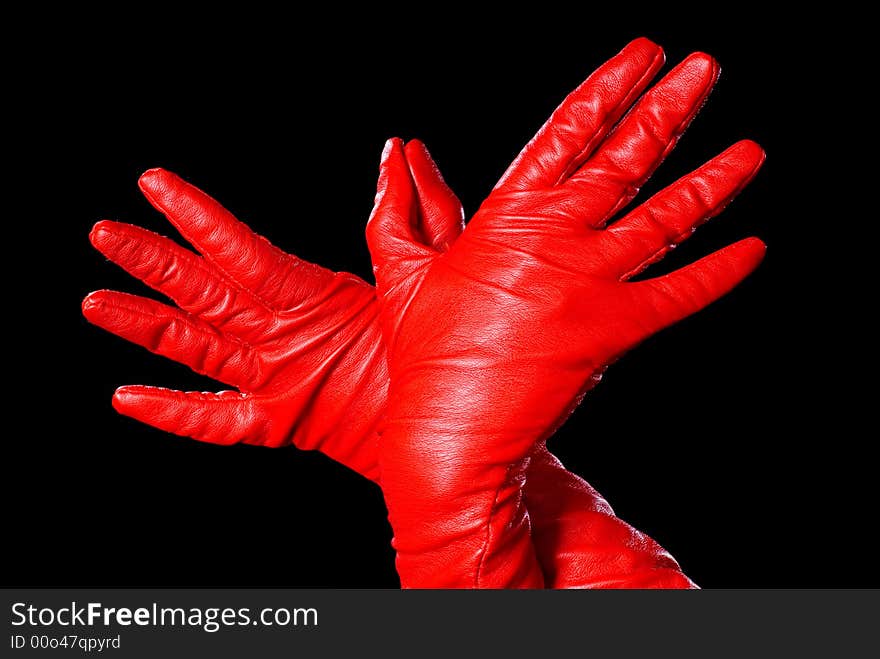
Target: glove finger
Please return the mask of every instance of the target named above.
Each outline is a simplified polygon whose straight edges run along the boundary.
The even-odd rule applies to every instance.
[[[576,195],[582,194],[585,217],[591,218],[591,226],[600,226],[612,215],[634,197],[640,187],[674,147],[679,137],[701,107],[715,83],[720,69],[714,59],[704,53],[694,53],[677,66],[643,97],[639,101],[588,161],[565,184]]]
[[[590,154],[653,78],[664,63],[664,54],[659,46],[644,38],[639,38],[627,45],[621,52],[601,66],[567,97],[513,162],[494,189],[525,190],[553,186],[566,179]]]
[[[271,319],[272,311],[247,291],[231,283],[207,261],[167,238],[133,225],[108,221],[97,222],[90,235],[91,243],[109,259],[152,288],[166,295],[182,308],[220,329],[233,334],[239,334],[264,326]]]
[[[374,207],[366,227],[366,236],[378,287],[385,293],[423,264],[436,252],[425,246],[431,242],[418,230],[419,211],[416,193],[404,152],[402,141],[398,137],[387,141],[383,151]]]
[[[120,387],[113,396],[113,406],[120,413],[164,431],[214,444],[228,445],[242,442],[262,445],[268,436],[268,422],[252,396],[233,391],[213,392],[186,392],[156,387],[135,385]]]
[[[636,287],[644,307],[655,310],[654,328],[646,323],[647,336],[701,310],[730,291],[755,269],[763,258],[766,249],[764,243],[756,238],[747,238],[715,252],[687,266],[661,277],[629,284]]]
[[[439,169],[422,141],[414,140],[406,144],[404,151],[418,196],[421,211],[422,229],[429,242],[427,246],[433,247],[437,252],[444,252],[451,246],[461,233],[464,227],[464,211],[460,201],[444,180]]]
[[[85,317],[94,324],[150,351],[186,365],[194,371],[241,388],[259,386],[248,374],[259,374],[260,368],[252,349],[242,342],[226,335],[210,325],[192,315],[150,299],[113,291],[97,291],[86,297],[82,306]]]
[[[163,214],[194,247],[231,279],[266,301],[267,305],[280,309],[288,309],[320,292],[334,276],[332,272],[284,252],[248,228],[211,197],[174,174],[161,169],[152,169],[143,174],[139,181],[140,188],[152,205]]]
[[[764,152],[755,142],[744,140],[734,145],[698,169],[666,188],[598,235],[602,243],[601,252],[620,255],[611,262],[612,271],[608,274],[622,280],[629,279],[660,259],[669,251],[692,235],[698,226],[721,212],[754,177],[764,161]]]

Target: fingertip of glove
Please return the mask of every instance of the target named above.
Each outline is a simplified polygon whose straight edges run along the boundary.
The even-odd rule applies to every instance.
[[[170,172],[162,168],[152,168],[144,172],[138,179],[138,185],[142,192],[148,195],[153,194],[159,194],[175,180],[176,176]]]
[[[729,249],[733,257],[739,260],[747,271],[751,271],[759,265],[765,256],[767,249],[766,244],[760,239],[756,237],[748,237],[733,244]]]
[[[406,143],[404,147],[404,152],[410,171],[429,172],[433,177],[444,180],[436,164],[424,143],[416,138]]]
[[[706,78],[710,85],[716,81],[720,72],[720,66],[716,59],[710,55],[702,51],[698,51],[691,54],[687,57],[676,67],[680,73],[687,73],[696,77]]]
[[[111,402],[113,407],[116,411],[124,414],[135,402],[138,396],[138,395],[134,387],[130,386],[124,386],[117,388],[112,397]]]
[[[125,385],[116,389],[111,400],[112,405],[117,412],[127,415],[132,415],[132,411],[140,406],[145,402],[152,401],[154,404],[162,400],[159,388],[143,385]]]
[[[627,51],[631,50],[636,51],[640,51],[654,55],[659,54],[663,54],[663,48],[655,42],[646,37],[642,36],[635,39],[625,46],[624,50]]]
[[[735,144],[734,147],[740,150],[743,156],[756,163],[756,165],[761,165],[766,159],[766,153],[760,145],[751,139],[743,139]]]
[[[106,296],[109,291],[99,290],[88,294],[83,300],[81,304],[82,313],[89,321],[93,320],[98,313],[103,309]]]
[[[89,239],[92,245],[100,250],[114,235],[113,229],[116,224],[115,222],[108,220],[100,220],[92,228],[89,234]]]
[[[381,156],[380,163],[384,165],[394,151],[403,151],[403,140],[398,137],[393,137],[386,140]]]
[[[127,407],[131,397],[126,387],[119,387],[114,393],[111,399],[112,406],[118,413],[123,413]]]
[[[389,185],[389,180],[395,171],[399,171],[401,164],[405,165],[404,144],[402,138],[394,137],[386,141],[382,151],[379,168],[379,178],[377,184],[377,192],[374,202],[374,207],[372,212],[368,221],[368,229],[380,205],[384,198],[386,190]]]
[[[726,165],[740,172],[745,178],[745,183],[748,183],[757,172],[763,164],[766,158],[766,154],[762,147],[755,142],[749,139],[744,139],[735,143],[729,147],[719,156],[719,160]]]
[[[409,141],[405,144],[404,149],[405,153],[408,155],[412,152],[426,152],[427,148],[422,141],[416,138]]]
[[[765,243],[760,239],[756,237],[749,237],[740,242],[743,243],[750,249],[762,254],[766,252],[767,247]]]

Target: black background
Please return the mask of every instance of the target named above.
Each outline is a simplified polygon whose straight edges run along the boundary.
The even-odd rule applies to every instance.
[[[173,236],[171,228],[138,193],[135,180],[144,169],[161,165],[196,183],[280,247],[335,270],[348,270],[372,281],[362,229],[371,208],[380,149],[388,136],[424,139],[468,212],[472,213],[514,156],[568,91],[633,37],[646,35],[665,47],[669,64],[698,49],[712,53],[722,64],[722,77],[708,105],[640,197],[640,201],[742,137],[757,139],[769,153],[763,172],[732,206],[652,272],[663,273],[744,236],[757,235],[769,244],[768,256],[760,269],[730,296],[622,358],[550,444],[566,464],[604,493],[619,515],[667,547],[693,579],[704,587],[880,585],[865,525],[874,523],[870,429],[856,414],[870,405],[869,388],[849,371],[868,371],[863,331],[871,325],[856,318],[860,234],[847,227],[876,221],[855,208],[863,178],[838,146],[861,150],[857,121],[848,114],[859,88],[847,87],[848,68],[859,56],[825,18],[774,23],[749,9],[689,21],[676,14],[652,20],[623,9],[618,17],[525,15],[503,25],[461,16],[401,16],[368,24],[349,14],[324,22],[254,18],[160,15],[145,8],[138,20],[117,20],[112,30],[89,27],[88,16],[54,16],[53,25],[37,29],[10,68],[19,119],[8,127],[16,158],[7,218],[9,351],[10,423],[3,444],[6,577],[20,586],[397,586],[380,490],[318,454],[242,446],[217,448],[164,434],[117,415],[109,404],[115,386],[143,382],[191,390],[223,388],[86,324],[79,313],[80,298],[93,289],[110,288],[155,295],[90,249],[88,228],[101,218],[129,221]],[[353,37],[339,23],[359,28]]]

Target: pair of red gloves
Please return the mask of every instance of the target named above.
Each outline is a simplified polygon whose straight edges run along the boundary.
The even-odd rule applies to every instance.
[[[380,484],[388,507],[403,587],[694,587],[673,558],[652,540],[621,521],[599,494],[546,451],[545,443],[611,362],[643,339],[723,296],[759,264],[765,248],[758,239],[743,240],[668,275],[636,282],[627,281],[690,235],[699,224],[716,214],[753,178],[765,155],[754,142],[741,141],[606,227],[666,156],[708,95],[720,71],[714,59],[701,53],[691,55],[642,96],[665,59],[661,48],[639,38],[592,74],[562,104],[512,164],[465,229],[462,208],[421,143],[390,140],[383,151],[375,206],[366,229],[377,287],[347,273],[334,273],[281,251],[243,225],[214,200],[166,170],[150,170],[140,178],[140,188],[202,256],[136,226],[112,222],[97,223],[90,240],[104,255],[174,301],[180,309],[141,297],[101,290],[87,297],[82,307],[90,322],[239,389],[213,394],[139,386],[120,387],[113,398],[116,410],[164,430],[215,444],[245,443],[317,449]]]

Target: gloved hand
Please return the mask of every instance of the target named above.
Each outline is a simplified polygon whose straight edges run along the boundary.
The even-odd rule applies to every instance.
[[[353,274],[332,272],[279,250],[236,219],[216,201],[168,171],[157,169],[146,172],[138,182],[145,196],[203,256],[199,256],[164,237],[132,225],[106,221],[98,222],[89,236],[95,247],[111,260],[179,305],[178,309],[147,298],[111,291],[98,291],[86,297],[82,308],[87,320],[134,343],[239,389],[217,393],[183,392],[148,386],[127,386],[117,389],[112,402],[117,411],[166,431],[217,444],[249,443],[276,447],[293,443],[301,449],[316,449],[369,478],[377,481],[376,425],[387,394],[386,356],[376,318],[378,309],[374,288]]]
[[[525,489],[525,499],[532,526],[532,537],[547,586],[557,588],[692,588],[696,586],[681,571],[674,559],[654,541],[616,517],[607,503],[586,481],[566,470],[541,442],[529,455]],[[459,235],[463,211],[446,186],[426,148],[418,142],[412,142],[403,149],[419,200],[418,209],[410,208],[410,220],[417,227],[424,225],[446,227],[453,231],[439,241],[426,241],[440,245],[441,251]],[[743,186],[754,169],[749,163],[726,160],[721,166],[703,168],[686,181],[704,190],[700,197],[686,200],[694,213],[701,206],[705,218],[718,212],[733,190]],[[450,216],[443,220],[443,210]]]
[[[511,166],[455,244],[442,253],[418,238],[418,223],[406,209],[419,209],[421,194],[408,169],[402,142],[392,139],[385,147],[375,208],[366,232],[382,300],[382,321],[391,381],[380,445],[381,483],[389,510],[402,585],[410,587],[540,587],[544,580],[532,541],[523,491],[531,453],[563,422],[610,362],[651,334],[704,307],[734,287],[761,261],[765,246],[755,238],[741,241],[669,275],[634,283],[625,282],[686,237],[696,225],[719,210],[756,171],[764,156],[759,146],[743,141],[603,230],[604,223],[631,199],[668,152],[707,96],[719,72],[715,61],[703,53],[690,56],[647,93],[611,133],[611,128],[646,82],[659,49],[645,48],[624,71],[606,64],[567,100]]]
[[[359,335],[359,321],[374,316],[373,289],[351,275],[337,275],[282,253],[242,225],[213,200],[168,172],[153,170],[140,183],[150,200],[206,255],[200,258],[169,240],[130,225],[101,221],[92,233],[92,242],[109,258],[180,304],[188,313],[143,298],[110,292],[93,293],[82,305],[89,320],[154,351],[190,365],[199,372],[242,388],[242,392],[211,394],[175,392],[151,387],[122,387],[114,397],[114,406],[121,412],[168,431],[216,443],[245,442],[275,446],[292,442],[301,448],[316,448],[375,480],[377,476],[374,428],[384,402],[387,378],[384,348],[368,319]],[[584,481],[564,470],[548,453],[544,459],[534,459],[526,492],[532,514],[536,545],[550,585],[565,587],[689,584],[667,553],[619,520]],[[422,149],[414,149],[417,159],[423,152],[421,192],[427,203],[421,211],[427,243],[440,247],[453,241],[461,227],[462,209]],[[726,189],[741,186],[741,175],[733,166],[701,181],[707,217]],[[275,347],[260,334],[270,313],[264,299],[276,299],[290,342],[276,341]],[[257,359],[219,359],[224,345],[237,342],[240,334],[253,346],[267,345]],[[548,125],[557,119],[577,131],[579,123],[561,110],[588,103],[589,85],[584,85],[568,99]],[[658,49],[645,40],[637,40],[605,67],[624,68],[645,49]],[[333,335],[340,340],[335,360],[324,360],[322,351]],[[604,550],[611,558],[601,571],[595,557]],[[225,273],[240,273],[244,286]],[[276,289],[249,293],[251,286]],[[615,537],[602,538],[605,525]],[[353,306],[362,309],[356,314],[345,315]],[[285,300],[303,299],[285,308]],[[661,64],[655,55],[654,70]]]

